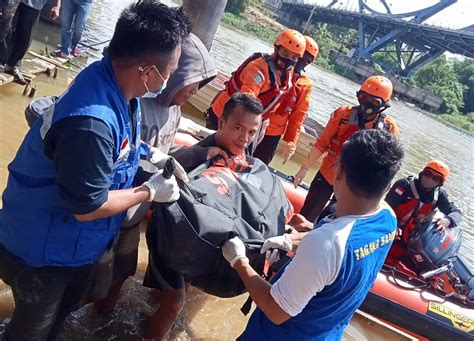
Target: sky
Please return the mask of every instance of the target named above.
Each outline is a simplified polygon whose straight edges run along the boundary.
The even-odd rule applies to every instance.
[[[462,28],[474,24],[474,0],[458,0],[458,1],[424,22],[432,25],[445,27],[455,29]],[[392,13],[405,13],[424,8],[436,4],[439,0],[386,0],[391,9]],[[337,4],[334,7],[358,8],[358,0],[339,0]],[[373,9],[381,12],[385,12],[385,9],[379,0],[367,0],[367,4]],[[306,0],[306,4],[313,2],[319,5],[325,6],[331,2],[330,0]]]

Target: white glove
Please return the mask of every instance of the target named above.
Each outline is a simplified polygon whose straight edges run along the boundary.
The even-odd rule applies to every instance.
[[[154,147],[150,147],[150,153],[148,157],[148,161],[149,161],[153,164],[160,169],[163,169],[168,159],[173,158],[167,154],[162,152],[159,148]],[[183,167],[175,160],[175,169],[173,173],[177,178],[187,183],[189,180],[185,171]]]
[[[269,238],[265,241],[260,251],[261,255],[262,254],[266,253],[267,250],[274,249],[278,249],[286,251],[292,251],[293,244],[288,234],[282,234],[284,235]]]
[[[283,150],[283,160],[282,164],[285,164],[294,154],[296,150],[296,145],[292,142],[287,142]]]
[[[226,241],[222,247],[222,252],[224,257],[229,263],[233,267],[236,262],[240,259],[246,260],[248,263],[248,259],[246,256],[246,249],[244,243],[237,236],[233,238]]]
[[[143,186],[146,186],[150,192],[149,201],[162,202],[172,202],[178,200],[180,196],[180,189],[173,174],[168,180],[163,177],[163,170],[159,170],[158,172],[153,175],[150,179],[143,184]]]
[[[308,172],[308,168],[304,167],[306,166],[301,166],[297,173],[294,176],[294,187],[297,188],[303,181],[306,176],[307,172]]]

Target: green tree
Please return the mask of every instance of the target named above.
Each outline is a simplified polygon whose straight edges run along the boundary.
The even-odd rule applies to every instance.
[[[467,89],[464,94],[464,105],[463,112],[466,113],[474,112],[474,60],[467,58],[461,61],[454,62],[453,67],[459,77],[460,82],[464,85]]]
[[[464,105],[464,98],[465,86],[460,81],[458,75],[455,71],[453,66],[447,62],[446,57],[442,56],[441,57],[426,65],[417,70],[413,77],[414,84],[419,87],[430,91],[434,94],[442,98],[445,101],[440,109],[443,113],[452,114],[458,114]]]

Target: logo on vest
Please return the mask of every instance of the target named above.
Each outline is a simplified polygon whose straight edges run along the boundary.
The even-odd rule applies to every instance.
[[[117,162],[126,160],[130,152],[130,146],[129,139],[128,134],[121,144],[118,159],[117,157]]]

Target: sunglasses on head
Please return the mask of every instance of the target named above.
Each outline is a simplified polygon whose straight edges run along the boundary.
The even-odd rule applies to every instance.
[[[380,107],[383,106],[384,103],[383,103],[382,99],[374,97],[362,91],[360,91],[357,93],[357,97],[360,103],[368,103],[373,105],[374,106]]]
[[[440,182],[442,181],[442,176],[428,169],[425,169],[422,173],[422,175],[431,178],[433,181]]]

